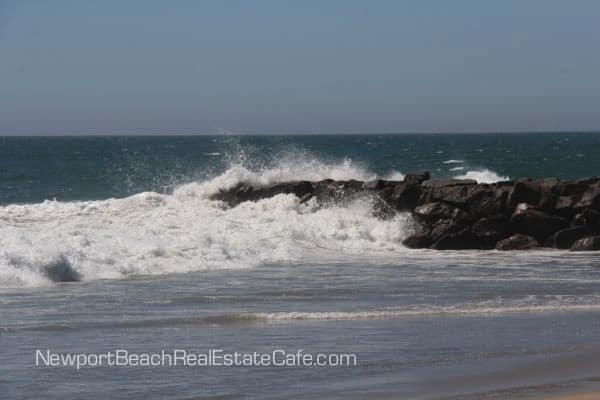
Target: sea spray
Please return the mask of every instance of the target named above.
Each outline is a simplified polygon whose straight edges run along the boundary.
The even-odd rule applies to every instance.
[[[288,181],[333,179],[344,180],[354,179],[366,181],[377,178],[400,180],[405,176],[395,169],[379,176],[361,163],[348,159],[325,161],[301,149],[285,152],[267,163],[256,160],[249,149],[225,154],[229,168],[211,178],[179,186],[170,194],[145,192],[119,199],[68,202],[46,201],[36,204],[16,204],[0,207],[0,238],[0,286],[43,285],[55,281],[72,281],[117,278],[133,275],[150,275],[232,268],[247,268],[272,262],[293,262],[321,250],[339,254],[367,254],[371,257],[389,257],[407,250],[400,243],[412,231],[414,223],[408,214],[399,214],[385,221],[373,214],[373,199],[367,196],[355,198],[345,204],[333,204],[316,207],[314,203],[299,204],[294,195],[281,195],[255,202],[251,202],[229,209],[219,202],[208,200],[211,194],[241,182],[264,185]],[[488,178],[493,178],[491,171],[487,170]]]
[[[205,195],[216,183],[209,181],[180,188],[172,195],[143,193],[122,199],[66,203],[53,201],[40,204],[14,205],[0,208],[0,217],[7,222],[0,229],[3,240],[0,252],[0,281],[3,286],[38,285],[46,280],[60,280],[48,274],[47,265],[68,265],[72,276],[85,280],[116,278],[129,275],[149,275],[227,268],[245,268],[272,262],[291,262],[305,256],[317,248],[340,253],[380,253],[401,251],[410,217],[401,214],[387,221],[374,216],[370,198],[357,199],[343,206],[315,207],[313,203],[300,204],[294,195],[281,195],[255,202],[248,202],[231,209],[226,208],[219,202],[206,199]]]

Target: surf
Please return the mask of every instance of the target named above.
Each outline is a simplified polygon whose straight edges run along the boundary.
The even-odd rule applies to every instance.
[[[322,160],[305,151],[296,150],[283,153],[267,164],[257,163],[240,151],[230,153],[226,170],[209,178],[179,186],[171,193],[143,192],[128,197],[103,200],[65,202],[50,200],[35,204],[14,204],[0,207],[0,235],[2,242],[0,249],[0,287],[43,286],[59,282],[70,282],[223,269],[250,268],[268,263],[295,262],[323,250],[336,254],[367,254],[377,258],[384,258],[407,251],[400,242],[412,231],[414,223],[408,214],[399,214],[390,219],[379,219],[373,212],[374,199],[364,196],[341,203],[318,206],[310,201],[302,205],[294,195],[280,195],[228,209],[222,202],[209,200],[212,194],[242,182],[260,185],[291,181],[333,179],[345,180],[402,179],[405,175],[394,169],[379,175],[361,163],[347,158],[339,160]]]

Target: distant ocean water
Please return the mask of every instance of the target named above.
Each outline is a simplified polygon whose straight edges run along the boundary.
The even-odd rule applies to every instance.
[[[426,169],[439,178],[465,175],[486,180],[522,176],[539,177],[577,178],[597,174],[600,169],[600,135],[592,133],[558,133],[516,134],[327,135],[311,136],[169,136],[43,137],[0,137],[0,204],[35,203],[55,199],[62,201],[102,199],[127,196],[142,192],[169,193],[175,188],[188,183],[208,180],[222,174],[234,166],[243,166],[253,172],[288,171],[286,178],[306,178],[336,174],[341,177],[367,178],[375,176],[394,178],[394,174]]]
[[[600,134],[532,134],[129,137],[0,137],[0,341],[5,349],[0,367],[0,391],[9,398],[42,397],[179,398],[318,398],[395,395],[405,398],[429,398],[487,392],[499,399],[509,389],[516,399],[522,387],[556,382],[553,373],[575,381],[589,376],[589,369],[563,370],[551,362],[575,354],[595,354],[600,326],[600,266],[598,255],[550,251],[503,253],[492,251],[441,252],[405,249],[400,242],[411,230],[410,216],[402,214],[385,221],[374,216],[369,198],[317,209],[310,204],[299,205],[294,195],[282,195],[229,209],[207,197],[212,193],[241,181],[268,183],[304,179],[401,179],[408,171],[429,170],[435,178],[456,177],[491,182],[521,177],[581,178],[600,174]],[[340,368],[135,369],[88,368],[76,373],[66,368],[31,368],[34,348],[88,352],[121,348],[152,352],[167,346],[193,349],[266,350],[278,348],[358,353],[358,367]],[[523,368],[542,361],[552,373],[531,374],[519,384],[495,377],[500,370]],[[464,387],[448,382],[448,375],[468,382]]]

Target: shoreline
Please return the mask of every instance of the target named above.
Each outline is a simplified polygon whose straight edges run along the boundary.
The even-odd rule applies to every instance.
[[[595,400],[600,399],[600,390],[592,392],[580,392],[572,394],[558,395],[549,397],[541,398],[538,400],[545,400],[543,399],[552,400]]]

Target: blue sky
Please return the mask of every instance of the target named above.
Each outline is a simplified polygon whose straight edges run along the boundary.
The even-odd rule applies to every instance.
[[[22,1],[0,0],[0,134],[190,134],[223,132],[246,133],[455,132],[541,130],[600,130],[600,0],[553,0],[354,1],[350,0],[196,1]]]

